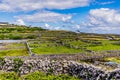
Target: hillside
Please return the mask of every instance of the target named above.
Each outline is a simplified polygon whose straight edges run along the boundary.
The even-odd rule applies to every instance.
[[[0,39],[3,40],[27,40],[28,43],[33,53],[38,54],[63,54],[72,53],[72,54],[84,52],[104,51],[113,50],[119,50],[120,48],[119,43],[120,45],[120,35],[108,34],[103,34],[85,33],[78,33],[67,31],[50,30],[46,30],[41,28],[33,27],[34,28],[30,27],[17,26],[13,28],[9,27],[6,27],[0,28]],[[4,50],[5,49],[9,50],[10,46],[12,48],[11,46],[16,47],[22,47],[24,50],[24,45],[23,43],[21,44],[16,43],[12,44],[8,44],[10,45],[2,44],[5,46],[1,47],[3,46],[0,47]],[[6,53],[7,55],[7,51],[0,52],[2,53]],[[15,52],[10,49],[12,52],[12,53]]]
[[[69,31],[59,30],[48,30],[36,27],[19,26],[15,25],[11,27],[6,27],[4,26],[0,28],[0,61],[1,59],[0,68],[2,70],[7,70],[7,69],[4,69],[3,65],[7,67],[7,61],[9,65],[10,64],[11,68],[10,71],[14,71],[14,68],[11,64],[15,64],[14,62],[16,62],[15,58],[18,61],[29,59],[27,60],[32,59],[36,61],[41,58],[44,59],[44,58],[51,62],[53,59],[53,61],[60,60],[75,61],[79,63],[93,65],[97,67],[102,67],[104,71],[105,70],[109,70],[110,71],[118,68],[119,70],[120,62],[120,35],[116,34],[105,34],[85,33],[78,33]],[[17,64],[15,69],[20,69],[20,65],[21,66],[27,61],[23,61],[21,64],[17,63],[15,63]],[[33,68],[28,68],[31,69],[32,69],[36,66],[32,65]],[[4,74],[2,73],[1,72],[0,76],[2,76]],[[73,79],[77,80],[76,76],[75,78],[74,76]],[[55,65],[58,63],[54,64],[53,63],[55,62],[51,63],[51,64]],[[36,70],[31,71],[34,72],[38,70]],[[13,74],[15,73],[10,73],[10,75]],[[76,74],[74,74],[78,76],[80,75]],[[71,77],[71,78],[73,77],[69,76],[67,77]],[[9,72],[9,69],[8,69],[8,73]],[[29,70],[28,74],[30,72]],[[6,42],[3,41],[5,40]],[[36,73],[39,74],[41,73]],[[58,77],[60,76],[55,76]]]

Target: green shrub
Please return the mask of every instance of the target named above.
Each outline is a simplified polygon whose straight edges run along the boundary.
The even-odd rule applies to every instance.
[[[10,36],[10,39],[16,39],[14,40],[22,39],[22,36],[18,35],[13,35],[15,36]]]
[[[2,34],[0,34],[0,39],[4,39],[6,37]]]
[[[25,38],[30,39],[34,39],[38,36],[34,35],[29,35]]]
[[[14,61],[14,71],[18,73],[19,73],[19,68],[22,66],[23,62],[20,58],[15,58]]]

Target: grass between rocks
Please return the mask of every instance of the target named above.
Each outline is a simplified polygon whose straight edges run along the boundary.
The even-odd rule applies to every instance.
[[[79,79],[78,78],[67,75],[56,75],[58,76],[52,75],[47,75],[42,72],[37,72],[39,71],[32,73],[31,73],[27,75],[19,77],[16,73],[12,72],[2,73],[0,71],[0,80],[81,80]]]
[[[105,58],[106,61],[115,62],[119,64],[120,64],[120,57],[111,57],[109,58]]]

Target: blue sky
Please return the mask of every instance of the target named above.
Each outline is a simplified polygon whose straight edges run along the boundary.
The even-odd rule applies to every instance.
[[[77,31],[95,33],[111,33],[120,34],[120,1],[118,0],[11,0],[0,0],[0,22],[8,22],[13,24],[24,25],[29,25],[46,28],[46,29],[57,30],[66,30]]]

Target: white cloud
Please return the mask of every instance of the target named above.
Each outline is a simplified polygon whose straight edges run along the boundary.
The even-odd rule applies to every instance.
[[[64,22],[65,22],[72,18],[72,16],[68,15],[67,14],[65,18],[63,15],[62,20]]]
[[[115,0],[105,1],[100,1],[94,0],[93,2],[94,4],[103,5],[115,3]]]
[[[106,2],[99,3],[103,5],[110,4],[114,3],[116,1],[110,1]]]
[[[25,22],[21,19],[17,19],[19,20],[16,20],[15,24],[20,25],[25,25]]]
[[[90,22],[91,24],[96,25],[96,24],[100,26],[115,26],[115,27],[119,26],[120,22],[120,13],[117,11],[113,9],[105,8],[100,8],[102,9],[97,9],[91,10],[89,14],[91,14],[89,16]]]
[[[80,25],[75,25],[75,28],[80,29]]]
[[[44,28],[48,29],[52,28],[51,27],[49,24],[45,23]]]
[[[21,19],[25,20],[23,21],[32,22],[52,22],[63,21],[63,22],[68,20],[72,18],[72,16],[70,15],[57,13],[48,11],[41,11],[43,12],[39,12],[31,15],[28,15],[16,16],[16,18]]]
[[[83,26],[88,26],[86,27],[90,29],[87,30],[92,31],[93,30],[95,32],[102,32],[100,31],[105,32],[107,32],[112,33],[116,31],[117,33],[120,29],[120,14],[117,10],[106,8],[99,8],[101,9],[96,9],[90,10],[88,20],[88,22],[84,23]]]
[[[5,11],[17,11],[21,10],[22,11],[26,11],[37,10],[46,8],[49,9],[66,9],[79,7],[88,6],[90,4],[91,0],[11,0],[13,1],[9,0],[1,0],[0,6],[0,10]]]

